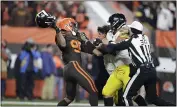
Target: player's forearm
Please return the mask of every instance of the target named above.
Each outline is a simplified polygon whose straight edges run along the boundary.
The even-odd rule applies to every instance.
[[[115,48],[111,46],[113,45],[100,44],[97,48],[100,52],[104,53],[108,53],[109,54],[113,52],[113,48]]]
[[[93,51],[93,54],[97,56],[103,56],[103,55],[99,50],[95,48]]]
[[[66,41],[63,35],[59,32],[60,33],[57,33],[55,38],[57,45],[61,46],[62,47],[66,47]]]
[[[125,43],[122,43],[118,44],[110,44],[106,47],[109,48],[106,50],[116,51],[120,51],[128,48],[128,45]]]
[[[82,52],[83,52],[96,55],[97,56],[102,56],[102,53],[98,50],[96,48],[90,41],[85,42],[87,43],[82,44]]]
[[[104,51],[109,52],[107,53],[111,53],[115,51],[119,51],[123,50],[128,49],[129,45],[130,47],[131,40],[132,39],[125,41],[120,42],[122,43],[112,44],[108,44],[108,45],[103,47]]]

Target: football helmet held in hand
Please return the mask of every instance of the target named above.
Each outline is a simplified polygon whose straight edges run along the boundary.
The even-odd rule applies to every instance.
[[[56,17],[49,14],[44,11],[46,10],[43,10],[37,14],[35,20],[37,25],[42,28],[52,27],[56,27],[55,26]]]

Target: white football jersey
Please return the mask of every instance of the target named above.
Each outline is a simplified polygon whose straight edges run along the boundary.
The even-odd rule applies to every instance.
[[[113,70],[117,68],[119,66],[123,65],[127,65],[131,63],[131,60],[129,56],[128,50],[124,50],[120,51],[117,51],[116,54],[117,55],[107,54],[103,56],[104,58],[104,63],[105,67],[109,74],[111,74]],[[110,32],[108,32],[107,36],[106,36],[109,41],[115,41],[115,39],[113,35],[112,36]]]

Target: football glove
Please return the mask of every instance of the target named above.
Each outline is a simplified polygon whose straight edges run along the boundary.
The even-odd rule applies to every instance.
[[[51,28],[55,29],[56,33],[58,33],[62,30],[58,27],[57,27],[55,22],[54,21],[51,25]]]
[[[103,42],[99,39],[97,38],[93,41],[93,45],[96,46],[97,46],[101,43]]]
[[[79,35],[77,35],[79,40],[85,42],[85,44],[88,40],[89,42],[89,40],[84,32],[79,32]]]

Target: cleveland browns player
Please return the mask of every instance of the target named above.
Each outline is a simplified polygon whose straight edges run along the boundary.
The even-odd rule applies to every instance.
[[[62,52],[64,64],[65,64],[64,69],[64,79],[66,83],[66,97],[62,100],[59,102],[57,106],[66,106],[70,104],[74,99],[76,95],[76,85],[78,84],[86,90],[89,94],[89,102],[91,106],[97,106],[98,102],[97,89],[93,80],[89,73],[85,70],[84,69],[81,64],[81,51],[84,52],[92,54],[94,52],[95,52],[94,48],[95,48],[93,44],[89,41],[88,40],[85,34],[86,33],[80,32],[78,30],[77,23],[74,19],[70,18],[65,18],[60,20],[56,22],[54,16],[52,16],[47,13],[44,10],[39,13],[38,13],[36,18],[36,22],[39,26],[44,28],[47,27],[51,27],[55,29],[56,33],[55,40],[57,45],[60,49]]]

